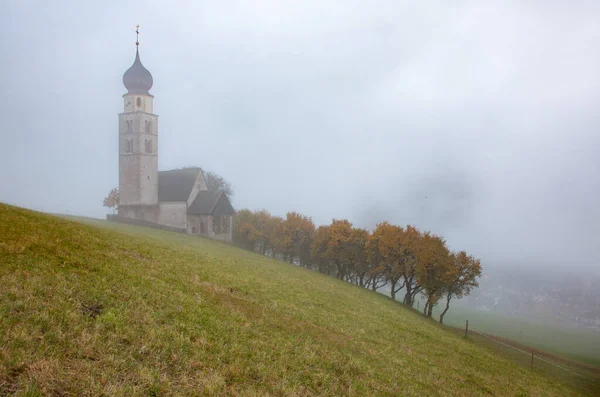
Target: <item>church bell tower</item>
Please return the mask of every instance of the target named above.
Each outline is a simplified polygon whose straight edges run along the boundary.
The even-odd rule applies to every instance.
[[[120,196],[119,215],[124,217],[140,219],[156,223],[158,216],[158,128],[157,120],[158,116],[153,113],[153,96],[148,92],[154,83],[151,73],[142,65],[139,54],[139,39],[136,43],[136,55],[133,65],[123,74],[123,83],[128,92],[123,95],[124,103],[123,112],[119,114],[119,190]]]

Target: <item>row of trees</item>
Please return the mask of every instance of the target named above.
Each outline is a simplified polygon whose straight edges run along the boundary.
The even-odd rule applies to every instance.
[[[427,232],[422,232],[413,226],[401,227],[385,222],[378,224],[374,232],[355,227],[347,220],[333,220],[330,225],[315,227],[310,217],[294,212],[288,213],[285,218],[274,216],[264,210],[259,211],[241,210],[236,213],[233,233],[234,243],[240,247],[294,263],[375,291],[385,286],[389,288],[392,299],[404,292],[403,303],[413,307],[418,293],[425,298],[424,314],[431,317],[433,308],[441,299],[446,299],[446,306],[440,316],[441,323],[453,299],[468,295],[472,289],[478,286],[477,278],[482,274],[480,261],[463,251],[451,253],[443,237]]]

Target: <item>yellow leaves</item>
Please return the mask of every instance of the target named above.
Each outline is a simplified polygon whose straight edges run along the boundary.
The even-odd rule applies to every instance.
[[[329,241],[330,236],[329,233],[329,226],[320,226],[316,231],[312,242],[311,249],[311,257],[318,262],[325,260],[325,252],[327,248]]]
[[[371,255],[379,254],[383,260],[395,262],[398,258],[396,258],[397,254],[404,246],[405,232],[401,227],[384,222],[385,223],[378,224],[376,229],[369,239],[368,250]]]
[[[452,264],[447,281],[447,292],[452,296],[461,297],[469,294],[472,289],[478,286],[477,278],[481,276],[482,269],[480,260],[475,258],[464,251],[461,251],[452,255]]]
[[[290,253],[292,253],[295,247],[308,244],[309,247],[314,233],[315,227],[310,217],[305,216],[295,212],[290,212],[286,214],[286,219],[282,221],[279,225],[277,236],[277,244],[281,250]]]
[[[252,250],[256,249],[263,254],[269,252],[273,254],[280,253],[289,257],[300,256],[307,261],[310,253],[310,246],[313,236],[315,227],[310,217],[305,216],[295,212],[288,213],[285,219],[271,215],[267,210],[251,211],[245,209],[238,212],[235,218],[234,239],[237,244]]]
[[[345,220],[333,220],[332,223],[328,229],[328,236],[329,236],[325,255],[331,260],[337,262],[347,262],[347,253],[344,252],[344,247],[347,246],[351,239],[352,229],[352,225],[349,221],[344,219]]]

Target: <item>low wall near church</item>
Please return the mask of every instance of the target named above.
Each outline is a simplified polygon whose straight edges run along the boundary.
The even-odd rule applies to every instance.
[[[187,233],[187,230],[184,228],[179,228],[171,227],[159,224],[138,219],[124,217],[117,215],[111,214],[107,214],[106,218],[109,221],[140,226],[147,227],[169,231],[183,233]]]

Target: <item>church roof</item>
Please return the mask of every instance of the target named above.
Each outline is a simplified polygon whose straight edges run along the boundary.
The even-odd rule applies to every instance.
[[[185,168],[158,172],[158,196],[159,202],[186,202],[189,198],[199,174],[203,171],[199,168]],[[201,190],[197,194],[194,200],[188,208],[187,213],[193,215],[233,215],[235,211],[225,193],[220,191],[215,191]]]
[[[199,173],[201,172],[201,168],[187,168],[185,169],[171,170],[158,172],[158,198],[159,202],[186,202],[190,196],[192,190]]]
[[[225,193],[220,191],[200,191],[193,202],[189,207],[187,213],[194,215],[233,215],[235,211]]]
[[[150,95],[149,91],[153,84],[153,79],[151,73],[142,65],[139,55],[139,51],[136,47],[136,56],[133,65],[123,74],[123,83],[130,94],[143,94]]]

